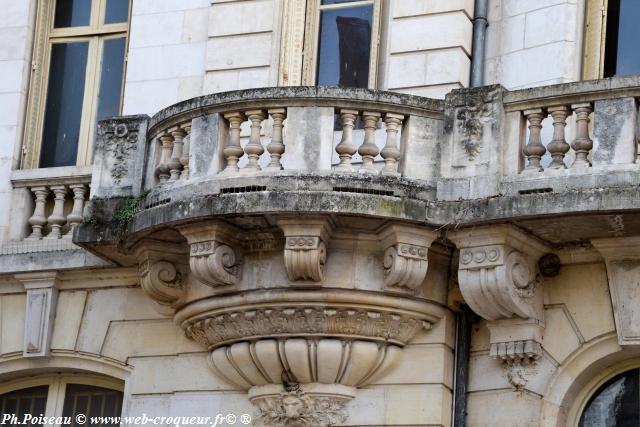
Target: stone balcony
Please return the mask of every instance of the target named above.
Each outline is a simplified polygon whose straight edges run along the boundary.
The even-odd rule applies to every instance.
[[[638,102],[640,79],[634,77],[583,82],[510,92],[498,86],[453,91],[442,101],[392,93],[336,88],[267,88],[210,95],[179,103],[154,115],[116,118],[101,122],[85,219],[74,233],[74,242],[115,265],[138,266],[141,285],[162,313],[173,317],[189,336],[211,351],[212,366],[219,375],[248,394],[266,424],[287,425],[305,419],[316,425],[340,422],[345,404],[357,394],[356,390],[387,375],[411,340],[428,333],[458,303],[449,286],[451,260],[459,250],[458,281],[465,302],[490,323],[491,355],[513,368],[514,361],[532,363],[540,357],[543,328],[541,257],[594,257],[590,239],[635,235],[639,230]]]

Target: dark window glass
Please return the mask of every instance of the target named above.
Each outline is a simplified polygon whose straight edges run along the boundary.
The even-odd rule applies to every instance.
[[[368,87],[371,35],[371,29],[373,5],[321,11],[319,46],[319,55],[317,73],[317,85],[338,85],[344,87]]]
[[[97,120],[101,120],[107,117],[118,115],[119,113],[124,67],[125,45],[126,38],[118,38],[116,39],[109,39],[104,41],[103,53],[101,65],[101,70],[98,100]]]
[[[121,407],[123,394],[119,391],[99,387],[76,384],[70,384],[66,387],[63,411],[63,417],[71,417],[72,421],[71,427],[78,427],[82,424],[76,424],[75,417],[78,414],[82,414],[95,417],[119,417],[121,413]],[[100,425],[120,425],[113,418],[110,422],[106,422]]]
[[[91,7],[92,0],[57,0],[56,3],[55,12],[54,27],[57,28],[84,26],[88,26],[90,23]]]
[[[37,416],[44,415],[46,408],[46,403],[48,390],[48,386],[44,386],[34,387],[20,390],[0,395],[0,414],[11,414],[16,416],[20,423],[27,413],[35,417]],[[42,424],[30,424],[30,426],[42,426]]]
[[[629,75],[640,74],[640,28],[638,24],[640,23],[640,1],[636,0],[609,0],[609,7],[607,17],[607,30],[605,48],[605,53],[604,76],[609,77],[616,75]]]
[[[48,90],[45,110],[43,136],[40,160],[40,167],[50,167],[75,165],[76,161],[83,102],[87,60],[88,42],[74,42],[52,44]]]
[[[352,2],[358,0],[321,0],[321,5],[326,5],[335,4]]]
[[[129,0],[107,0],[106,6],[106,10],[104,23],[106,24],[128,22],[129,4]]]
[[[615,377],[603,385],[590,400],[582,414],[579,427],[637,427],[640,423],[640,398],[639,389],[640,383],[638,370],[633,370]]]

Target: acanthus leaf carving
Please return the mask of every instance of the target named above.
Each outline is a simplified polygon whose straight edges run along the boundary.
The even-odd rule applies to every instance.
[[[283,231],[286,239],[284,251],[284,263],[290,281],[301,280],[308,280],[319,282],[323,280],[327,255],[327,246],[333,226],[328,218],[318,217],[300,217],[298,218],[287,218],[279,220],[278,224]]]
[[[417,291],[425,279],[428,267],[428,249],[437,236],[431,231],[404,225],[392,224],[384,227],[379,234],[382,244],[385,249],[383,261],[384,271],[384,281],[385,289],[413,293]]]

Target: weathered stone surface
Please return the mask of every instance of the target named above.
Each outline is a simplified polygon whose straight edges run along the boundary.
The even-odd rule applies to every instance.
[[[637,143],[637,133],[638,108],[635,97],[628,97],[596,101],[594,107],[594,122],[598,124],[594,128],[592,160],[594,166],[624,164],[634,163],[636,159]]]

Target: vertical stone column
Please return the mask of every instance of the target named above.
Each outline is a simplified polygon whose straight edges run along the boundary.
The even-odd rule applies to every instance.
[[[363,143],[358,150],[358,152],[362,158],[362,165],[358,172],[365,173],[378,173],[373,164],[375,158],[379,153],[380,151],[375,143],[375,132],[377,123],[381,116],[381,113],[371,112],[363,112],[364,128],[365,134]]]
[[[59,185],[49,187],[54,194],[54,206],[52,214],[49,217],[47,221],[51,229],[51,231],[47,238],[52,239],[57,239],[62,238],[61,229],[67,221],[66,217],[64,215],[64,204],[67,193],[67,189],[65,185]]]
[[[530,129],[529,139],[527,144],[522,151],[527,160],[527,164],[524,170],[525,173],[538,172],[542,172],[543,168],[541,165],[541,157],[545,154],[546,149],[542,143],[541,137],[542,121],[546,116],[545,112],[541,109],[524,110],[524,114],[529,124],[529,131]]]
[[[35,199],[35,205],[33,214],[28,221],[32,228],[32,232],[28,239],[43,239],[43,228],[47,223],[47,219],[45,215],[46,200],[50,190],[43,186],[29,188],[34,193]]]
[[[399,176],[398,169],[398,164],[401,154],[398,144],[397,135],[400,127],[401,127],[404,116],[391,113],[386,113],[384,119],[387,130],[387,138],[385,146],[381,151],[381,155],[385,161],[385,165],[382,171],[382,175]]]
[[[73,200],[73,205],[71,213],[67,217],[67,221],[70,226],[69,233],[68,231],[67,236],[72,237],[74,229],[83,221],[83,213],[85,197],[87,188],[85,184],[75,184],[69,186],[74,195]]]
[[[552,141],[547,145],[547,149],[551,155],[552,159],[548,169],[566,169],[566,165],[564,162],[564,158],[570,147],[565,138],[566,120],[571,113],[568,107],[564,106],[555,106],[547,109],[553,119],[553,124],[554,132]]]
[[[229,122],[229,130],[228,141],[223,151],[226,161],[226,168],[224,169],[224,173],[230,175],[234,175],[239,172],[238,161],[245,154],[240,144],[240,125],[245,119],[244,114],[237,112],[224,114],[224,118]]]
[[[352,157],[356,152],[356,147],[353,141],[353,132],[358,114],[358,111],[355,110],[341,109],[340,114],[343,132],[342,135],[341,140],[335,149],[340,159],[340,163],[336,166],[336,170],[345,172],[349,172],[353,171],[352,163]]]
[[[268,110],[268,114],[273,118],[273,126],[271,142],[268,144],[267,149],[271,158],[269,165],[265,168],[268,170],[277,171],[283,169],[281,158],[285,151],[285,145],[283,142],[283,122],[286,117],[286,108],[277,108]]]

